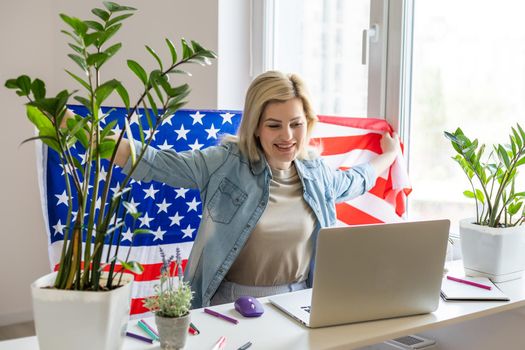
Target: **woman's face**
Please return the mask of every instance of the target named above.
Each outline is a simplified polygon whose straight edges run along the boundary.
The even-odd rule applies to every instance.
[[[267,104],[264,110],[255,135],[260,138],[259,139],[268,163],[272,168],[279,169],[288,169],[298,153],[303,147],[303,143],[306,142],[307,124],[307,120],[304,111],[301,98],[294,98],[283,102],[274,102]]]

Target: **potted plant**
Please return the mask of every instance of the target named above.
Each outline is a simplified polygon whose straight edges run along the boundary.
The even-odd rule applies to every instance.
[[[150,143],[157,128],[186,102],[190,89],[187,84],[176,86],[171,78],[176,74],[184,74],[182,66],[189,63],[209,64],[215,53],[200,46],[197,42],[181,40],[182,51],[178,55],[174,44],[166,38],[166,44],[172,60],[164,63],[152,48],[145,46],[159,67],[148,72],[136,61],[128,59],[127,65],[137,78],[142,90],[139,99],[132,104],[127,90],[118,79],[104,79],[101,74],[105,65],[122,47],[121,43],[110,44],[110,40],[121,28],[126,19],[133,15],[136,9],[111,2],[104,2],[104,7],[92,9],[93,19],[84,20],[64,14],[59,15],[68,27],[63,32],[69,39],[72,52],[68,55],[80,69],[80,75],[67,70],[67,74],[79,84],[79,91],[61,91],[54,96],[48,96],[44,81],[23,75],[6,81],[5,86],[27,99],[26,107],[29,120],[36,127],[38,134],[24,141],[38,140],[58,154],[62,163],[67,191],[68,213],[60,261],[57,271],[32,283],[33,308],[36,330],[41,350],[54,349],[120,349],[128,318],[132,275],[124,274],[124,270],[140,273],[142,266],[119,253],[124,231],[129,230],[136,234],[145,232],[133,225],[141,215],[129,201],[129,174],[111,197],[110,186],[115,167],[116,150],[124,135],[131,136],[130,120],[141,110],[143,117],[137,119],[141,136],[148,128],[149,138],[140,137],[143,145]],[[124,120],[112,120],[110,109],[103,112],[103,102],[114,92],[119,95],[127,112]],[[71,98],[81,103],[88,111],[86,116],[70,115],[67,106]],[[137,154],[131,148],[132,174],[144,153]],[[85,150],[85,159],[81,159],[72,151],[75,146]],[[123,130],[116,133],[112,130],[118,123]],[[107,162],[105,171],[100,170],[102,162]]]
[[[460,239],[465,270],[468,275],[475,276],[485,276],[496,282],[500,282],[520,278],[525,267],[525,209],[523,205],[525,197],[525,192],[516,190],[515,185],[518,174],[518,168],[525,163],[525,132],[518,123],[512,130],[509,136],[509,143],[493,145],[489,154],[485,154],[486,148],[484,144],[479,144],[478,139],[470,140],[459,127],[455,132],[445,132],[445,137],[449,139],[457,154],[453,158],[460,166],[468,178],[470,189],[463,192],[466,197],[474,199],[476,207],[476,218],[460,220]]]
[[[179,248],[176,248],[176,263],[174,267],[171,267],[174,257],[166,258],[164,251],[159,246],[162,262],[160,280],[160,284],[155,286],[155,295],[148,297],[144,300],[144,306],[154,313],[162,349],[172,350],[173,349],[180,349],[184,347],[190,323],[190,311],[193,294],[188,283],[183,281],[183,276],[182,261]],[[178,280],[176,281],[175,272],[177,270]]]

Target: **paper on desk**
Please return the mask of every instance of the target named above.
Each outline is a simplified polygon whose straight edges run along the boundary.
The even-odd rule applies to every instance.
[[[467,280],[485,285],[491,286],[491,290],[481,288],[463,283],[456,282],[445,278],[442,280],[441,293],[442,298],[447,301],[454,300],[463,300],[486,301],[509,301],[510,299],[491,281],[485,277],[463,277]]]

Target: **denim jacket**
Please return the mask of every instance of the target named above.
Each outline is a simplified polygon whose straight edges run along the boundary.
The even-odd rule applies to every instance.
[[[195,293],[192,304],[194,308],[209,306],[210,301],[234,261],[237,257],[264,211],[268,202],[271,170],[263,156],[260,161],[252,162],[241,154],[236,144],[229,143],[196,151],[175,152],[174,150],[157,150],[150,146],[133,174],[134,179],[147,182],[154,180],[176,187],[199,189],[203,205],[202,220],[185,271],[185,278]],[[376,174],[369,164],[359,165],[345,171],[331,170],[321,158],[310,160],[295,160],[294,163],[303,186],[303,197],[314,213],[317,220],[314,235],[314,246],[319,228],[336,225],[335,203],[351,199],[368,191],[375,183]],[[313,274],[313,258],[307,283],[310,287]],[[125,174],[129,172],[131,165],[130,159],[124,169]],[[142,145],[137,140],[134,145],[138,152]]]

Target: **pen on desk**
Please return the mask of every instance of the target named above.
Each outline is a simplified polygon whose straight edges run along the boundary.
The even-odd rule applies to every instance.
[[[249,348],[252,344],[251,342],[247,342],[247,343],[238,348],[238,350],[245,350]]]
[[[149,338],[145,337],[142,336],[128,331],[127,333],[126,331],[126,336],[145,342],[152,344],[153,342],[153,340]]]
[[[197,335],[199,334],[195,329],[190,326],[188,328],[188,332],[193,335]]]
[[[139,322],[144,324],[144,326],[146,326],[158,339],[159,335],[158,332],[152,327],[143,319],[140,319]]]
[[[214,316],[225,320],[231,323],[238,324],[239,321],[236,319],[222,314],[213,310],[206,308],[204,308],[204,312]]]
[[[220,350],[224,348],[226,344],[226,338],[225,336],[221,336],[217,342],[212,349],[213,350]]]
[[[137,324],[144,332],[154,340],[159,340],[159,337],[153,332],[143,323],[139,321]]]
[[[457,282],[462,283],[480,288],[488,290],[491,290],[491,286],[486,285],[467,280],[454,277],[447,275],[447,279],[450,280]]]
[[[195,324],[190,322],[190,327],[195,331],[196,331],[197,334],[200,334],[200,330],[194,325]]]

